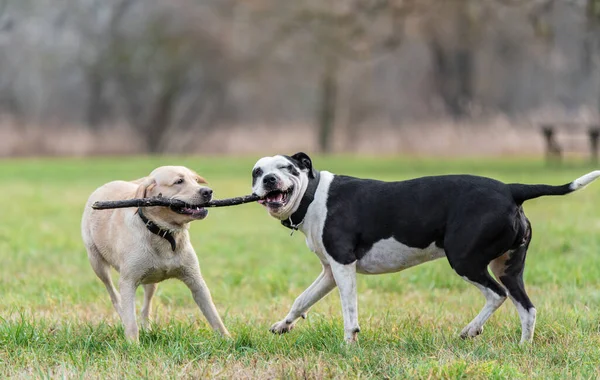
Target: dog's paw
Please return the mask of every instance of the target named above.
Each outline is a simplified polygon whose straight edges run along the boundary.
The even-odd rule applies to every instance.
[[[360,332],[360,328],[358,327],[355,328],[350,330],[346,332],[345,333],[345,342],[349,344],[353,344],[357,342],[358,342],[358,333]]]
[[[294,328],[295,324],[293,322],[289,324],[286,320],[282,320],[272,325],[269,331],[275,334],[282,334],[286,333],[290,331]]]
[[[125,336],[127,341],[132,344],[138,344],[139,342],[139,332],[136,331],[135,333],[133,332],[127,332],[126,330]]]
[[[153,323],[149,320],[146,319],[142,319],[140,322],[140,326],[142,330],[147,331],[152,331],[152,327]]]
[[[462,331],[460,335],[461,339],[473,338],[483,333],[483,326],[475,326],[467,325]]]

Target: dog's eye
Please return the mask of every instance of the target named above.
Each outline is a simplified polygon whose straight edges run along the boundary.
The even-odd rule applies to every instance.
[[[183,178],[179,178],[174,184],[179,185],[177,184],[182,184],[184,183],[184,179]]]
[[[289,173],[295,176],[299,176],[299,172],[298,171],[294,166],[295,165],[290,164],[290,165],[284,167],[281,169],[286,169]]]
[[[259,168],[255,168],[257,169],[254,169],[252,174],[253,178],[255,178],[261,175],[262,175],[262,170]]]

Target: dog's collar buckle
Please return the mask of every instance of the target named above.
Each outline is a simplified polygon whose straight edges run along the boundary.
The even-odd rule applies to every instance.
[[[291,230],[290,236],[293,236],[294,232],[298,230],[300,226],[304,223],[304,219],[297,224],[294,224],[290,216],[288,219],[289,223],[288,225]]]

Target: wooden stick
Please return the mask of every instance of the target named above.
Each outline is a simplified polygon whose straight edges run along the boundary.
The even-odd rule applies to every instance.
[[[254,202],[261,199],[259,196],[253,194],[244,196],[210,201],[202,204],[194,205],[187,204],[187,203],[180,200],[161,197],[144,198],[112,201],[98,201],[93,204],[92,208],[99,210],[120,208],[139,207],[153,207],[157,206],[182,208],[185,207],[221,207],[232,206],[247,203]]]

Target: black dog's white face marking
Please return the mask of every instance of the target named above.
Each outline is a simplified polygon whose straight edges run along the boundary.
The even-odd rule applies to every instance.
[[[272,157],[264,157],[257,161],[252,172],[252,187],[253,193],[263,198],[258,202],[266,207],[270,215],[280,220],[284,220],[290,217],[297,209],[306,190],[308,183],[308,171],[300,167],[296,161],[292,158],[281,156],[274,156]]]

